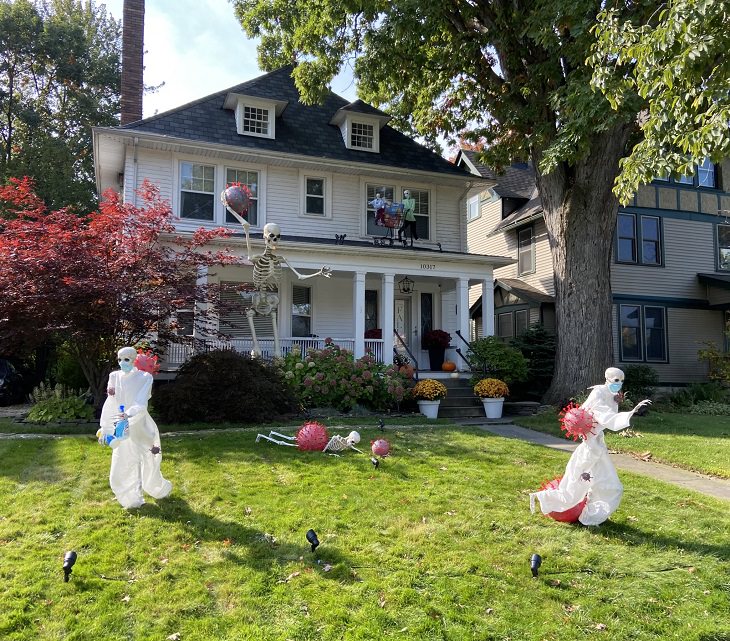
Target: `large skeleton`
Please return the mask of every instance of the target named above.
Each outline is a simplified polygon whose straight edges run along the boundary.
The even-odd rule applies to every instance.
[[[331,270],[328,266],[324,266],[318,271],[312,274],[306,275],[300,273],[288,262],[286,258],[275,253],[277,244],[281,237],[280,226],[274,223],[267,223],[263,229],[263,237],[265,244],[264,253],[252,256],[249,232],[250,224],[230,207],[223,192],[221,196],[222,201],[227,210],[240,222],[245,232],[248,260],[252,262],[253,268],[253,279],[256,290],[253,294],[252,305],[247,311],[247,315],[253,341],[252,355],[260,358],[261,352],[254,325],[254,316],[271,316],[274,336],[274,348],[276,358],[281,356],[277,322],[277,309],[279,302],[279,296],[275,293],[279,290],[284,265],[290,268],[300,281],[322,275],[328,279],[331,275]]]
[[[322,451],[338,457],[340,452],[350,449],[361,453],[363,452],[354,446],[354,445],[360,442],[361,438],[358,432],[353,431],[346,437],[339,435],[335,435],[331,437],[325,446]],[[275,431],[271,431],[268,436],[263,434],[258,434],[255,441],[258,442],[262,439],[281,445],[297,447],[296,436],[288,436]],[[279,440],[273,437],[277,437],[284,440]]]

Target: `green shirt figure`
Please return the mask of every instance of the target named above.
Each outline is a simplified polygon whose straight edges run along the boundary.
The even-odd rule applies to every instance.
[[[412,198],[409,190],[405,190],[403,193],[404,198],[403,203],[404,218],[402,226],[399,230],[398,235],[398,240],[403,242],[403,235],[406,230],[410,230],[411,240],[411,246],[413,246],[413,239],[418,240],[418,236],[416,228],[416,220],[414,211],[416,202],[414,198]]]

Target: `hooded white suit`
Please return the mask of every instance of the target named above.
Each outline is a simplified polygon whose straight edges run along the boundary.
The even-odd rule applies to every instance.
[[[128,437],[119,442],[112,453],[110,476],[110,486],[120,504],[125,508],[135,508],[144,504],[143,491],[159,500],[169,495],[172,489],[171,482],[163,478],[160,470],[161,462],[160,438],[157,426],[147,411],[147,403],[151,396],[153,376],[134,367],[130,372],[115,371],[110,374],[108,385],[109,394],[102,409],[100,423],[103,434],[112,434],[122,405],[129,421]]]

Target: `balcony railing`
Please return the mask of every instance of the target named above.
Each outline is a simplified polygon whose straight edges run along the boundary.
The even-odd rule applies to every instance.
[[[253,341],[249,338],[239,338],[227,340],[207,339],[208,340],[194,339],[189,343],[177,343],[168,345],[161,360],[161,370],[169,372],[175,371],[195,353],[207,352],[217,350],[233,350],[239,353],[248,354],[253,350]],[[325,340],[320,338],[283,337],[279,341],[283,357],[289,354],[294,346],[298,346],[302,356],[306,357],[308,350],[317,350],[325,348]],[[365,339],[365,352],[371,354],[379,362],[383,362],[383,339]],[[258,340],[263,360],[272,360],[274,356],[274,338],[264,338]],[[355,339],[345,338],[331,338],[332,342],[343,349],[354,351]]]

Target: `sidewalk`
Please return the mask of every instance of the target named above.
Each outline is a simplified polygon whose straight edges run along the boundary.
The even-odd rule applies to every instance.
[[[659,463],[637,459],[627,454],[611,453],[611,458],[615,466],[619,469],[643,475],[717,498],[730,500],[730,480],[721,479],[708,476]],[[457,421],[459,424],[476,426],[482,429],[503,437],[518,439],[531,443],[567,452],[571,452],[577,447],[578,443],[515,425],[502,419],[503,422],[488,422],[484,419],[466,419]]]

